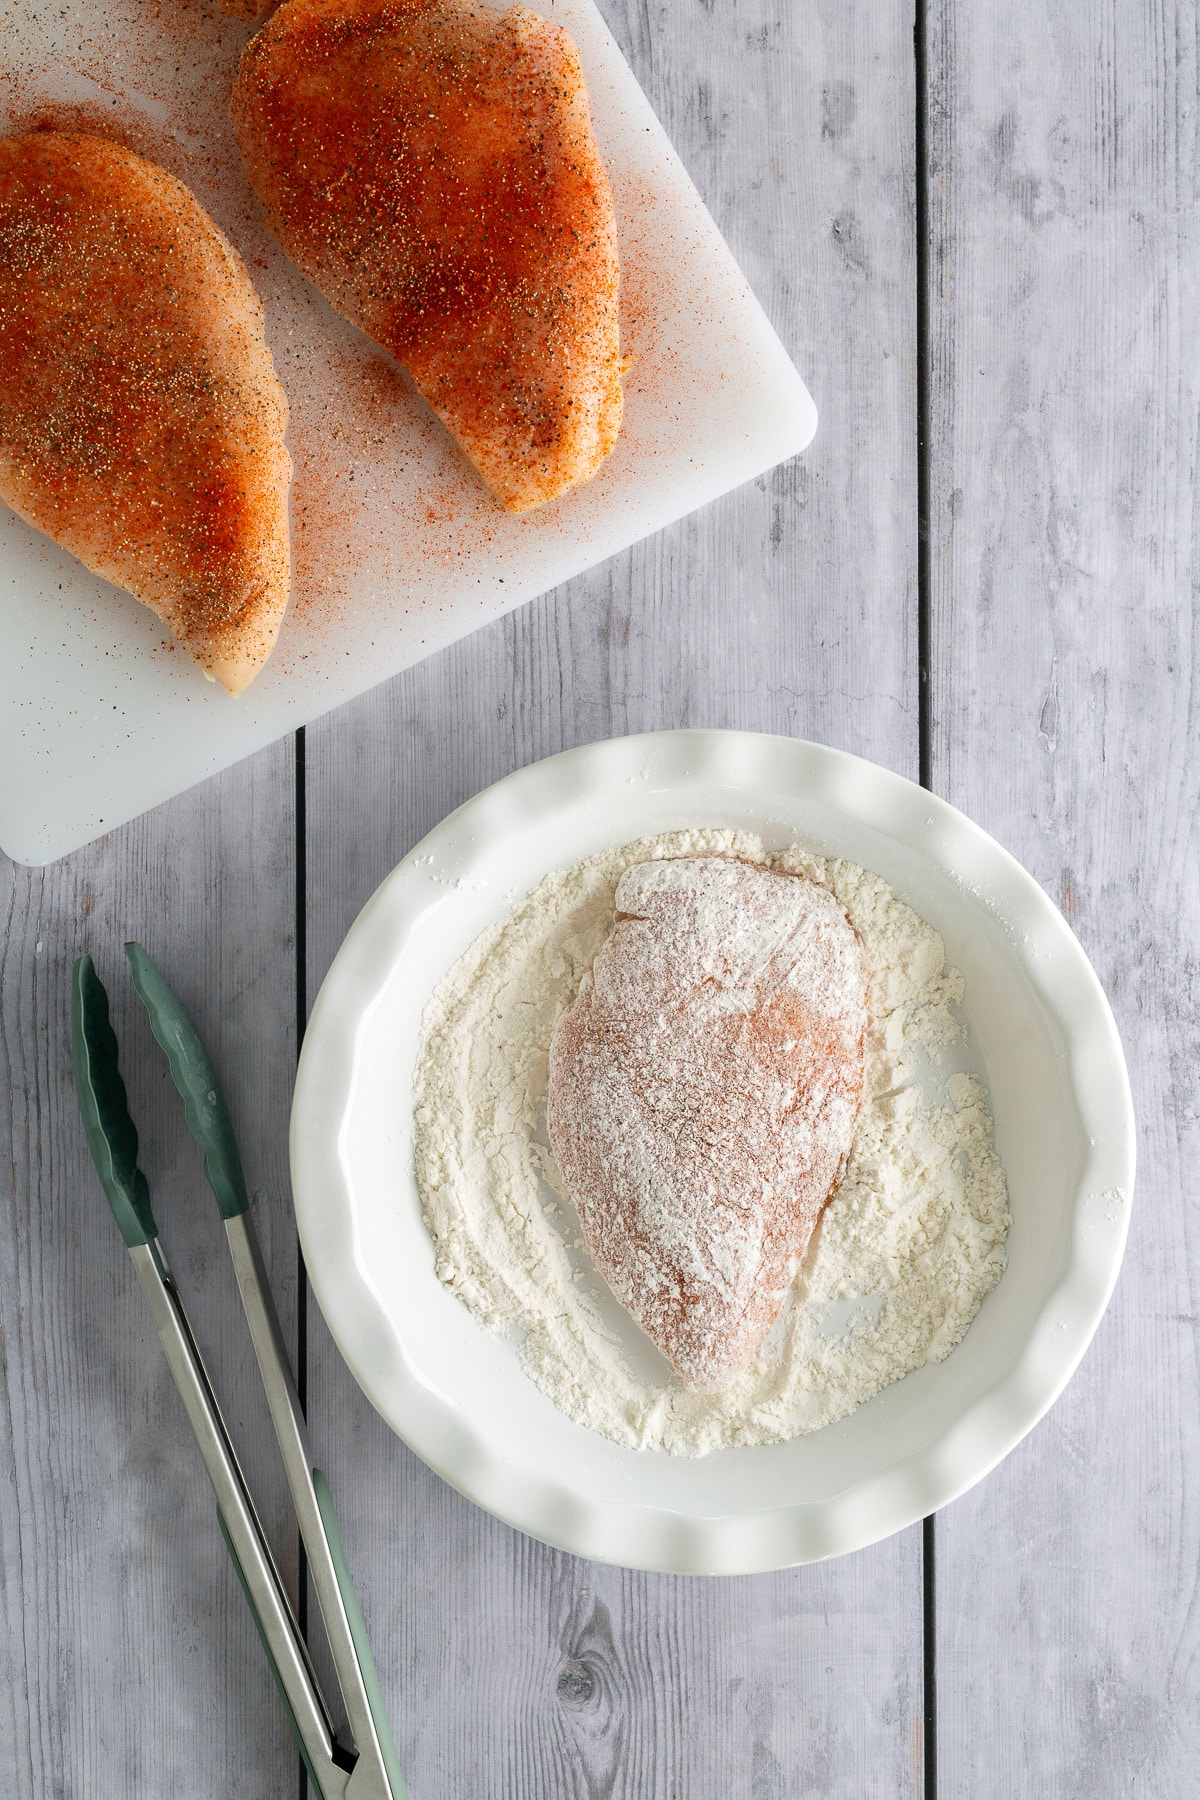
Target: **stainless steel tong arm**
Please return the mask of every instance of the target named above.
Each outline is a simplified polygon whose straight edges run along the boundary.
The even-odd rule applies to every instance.
[[[376,1718],[383,1715],[377,1675],[345,1560],[328,1486],[315,1463],[257,1238],[247,1212],[226,1219],[225,1227],[235,1272],[312,1578],[359,1759],[347,1787],[348,1800],[403,1800],[403,1788],[396,1789],[397,1768],[388,1772],[388,1761],[396,1756],[389,1737],[382,1743]]]
[[[215,1492],[223,1529],[314,1779],[324,1800],[341,1800],[347,1789],[347,1769],[339,1764],[340,1754],[306,1645],[298,1627],[278,1569],[160,1243],[156,1240],[128,1250],[151,1311],[156,1328]]]

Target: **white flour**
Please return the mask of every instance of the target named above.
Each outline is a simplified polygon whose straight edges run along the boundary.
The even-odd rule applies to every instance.
[[[631,844],[547,877],[507,920],[486,932],[449,972],[427,1007],[416,1085],[415,1169],[441,1278],[490,1330],[513,1334],[526,1372],[569,1417],[624,1444],[695,1456],[722,1446],[773,1443],[832,1423],[906,1372],[949,1355],[1003,1270],[1008,1200],[984,1088],[975,1076],[938,1067],[962,1033],[953,1009],[963,987],[958,972],[945,970],[942,940],[878,878],[849,863],[823,860],[799,851],[765,854],[758,840],[740,832],[693,831]],[[796,1280],[792,1299],[751,1366],[720,1394],[689,1393],[611,1295],[582,1248],[575,1212],[561,1194],[546,1144],[544,1114],[548,1051],[554,1027],[611,928],[614,890],[623,868],[658,856],[730,853],[813,877],[834,892],[862,939],[871,982],[865,1090],[850,1162]]]

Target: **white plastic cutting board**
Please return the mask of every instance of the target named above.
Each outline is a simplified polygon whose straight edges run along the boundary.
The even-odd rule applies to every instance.
[[[622,251],[622,345],[632,356],[621,439],[589,486],[521,519],[502,512],[391,359],[336,316],[277,250],[241,171],[228,123],[227,98],[246,30],[199,0],[9,0],[0,73],[0,123],[15,130],[36,119],[112,133],[186,180],[244,256],[265,303],[269,342],[292,409],[294,595],[272,663],[237,701],[206,681],[146,610],[0,508],[0,845],[17,860],[44,864],[164,800],[806,447],[817,425],[812,402],[591,0],[534,0],[535,9],[567,27],[581,50],[599,143],[612,177]]]

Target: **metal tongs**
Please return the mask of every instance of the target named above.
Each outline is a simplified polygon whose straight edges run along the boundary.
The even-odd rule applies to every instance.
[[[87,954],[75,964],[72,1001],[75,1078],[87,1137],[103,1188],[134,1264],[216,1494],[220,1527],[301,1749],[311,1783],[323,1800],[406,1800],[407,1792],[386,1717],[379,1683],[326,1478],[316,1469],[256,1235],[250,1217],[241,1161],[227,1110],[211,1063],[186,1013],[145,951],[132,942],[126,945],[134,985],[183,1101],[188,1125],[204,1152],[204,1172],[220,1208],[248,1323],[354,1743],[349,1750],[338,1741],[305,1644],[158,1237],[147,1181],[137,1162],[138,1138],[127,1104],[106,992]]]

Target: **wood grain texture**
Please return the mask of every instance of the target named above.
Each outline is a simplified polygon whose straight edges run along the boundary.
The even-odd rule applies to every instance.
[[[1194,345],[1200,245],[1197,223],[1197,14],[1191,4],[1142,0],[1008,11],[936,0],[930,9],[934,785],[1019,855],[1069,916],[1113,1001],[1126,1044],[1141,1126],[1141,1162],[1127,1263],[1111,1310],[1081,1371],[1050,1416],[1001,1469],[938,1519],[939,1790],[943,1796],[1189,1799],[1200,1760],[1200,1671],[1196,1205],[1200,762],[1196,735],[1195,498],[1200,371]]]
[[[825,739],[915,775],[917,758],[912,14],[895,5],[872,7],[869,28],[835,3],[785,10],[757,0],[729,8],[675,0],[671,5],[606,7],[625,52],[826,414],[812,451],[307,730],[309,992],[371,891],[400,857],[453,806],[512,769],[576,743],[631,731],[686,725],[740,726]],[[901,1800],[921,1793],[920,1532],[829,1566],[740,1581],[684,1581],[597,1567],[544,1549],[481,1513],[435,1479],[373,1416],[317,1320],[310,1329],[309,1405],[319,1455],[328,1460],[408,1776],[419,1799],[717,1800],[717,1796]]]
[[[163,1060],[128,984],[121,943],[135,935],[157,959],[189,1008],[224,1080],[245,1155],[253,1208],[285,1322],[294,1318],[296,1249],[286,1183],[285,1126],[294,1060],[292,746],[282,745],[46,871],[0,864],[0,1130],[3,1134],[0,1311],[3,1382],[0,1393],[0,1787],[12,1795],[107,1800],[136,1795],[295,1794],[295,1754],[217,1528],[214,1501],[138,1285],[90,1164],[75,1100],[69,1053],[69,978],[75,954],[90,949],[113,1001],[124,1070],[163,1239],[285,1567],[295,1579],[295,1549],[265,1410],[219,1220]]]
[[[1069,915],[1114,1001],[1130,1055],[1143,1141],[1129,1257],[1113,1308],[1076,1381],[1032,1438],[938,1522],[939,1787],[941,1799],[1191,1800],[1200,1750],[1196,1203],[1198,1015],[1195,486],[1200,369],[1190,341],[1197,293],[1196,17],[1180,0],[1109,0],[1000,13],[960,0],[929,0],[931,554],[935,786],[1021,856]],[[664,725],[734,725],[815,737],[917,773],[913,12],[900,7],[610,0],[609,20],[823,411],[815,445],[802,457],[310,729],[307,738],[308,992],[377,881],[446,810],[514,768],[576,742]],[[228,1081],[277,1295],[292,1319],[295,1265],[283,1148],[294,1045],[293,761],[285,744],[45,873],[0,866],[0,1036],[5,1254],[0,1257],[0,1777],[9,1793],[83,1800],[296,1793],[296,1760],[214,1528],[211,1502],[139,1294],[89,1169],[76,1119],[65,1037],[67,975],[76,950],[90,946],[119,994],[121,938],[138,934],[181,990]],[[424,1468],[373,1415],[315,1317],[309,1321],[310,1402],[416,1800],[794,1800],[914,1800],[922,1791],[920,1534],[821,1567],[736,1582],[657,1578],[584,1563],[540,1547],[473,1508]],[[278,1542],[286,1507],[225,1252],[156,1049],[125,999],[117,1014],[165,1234]]]

